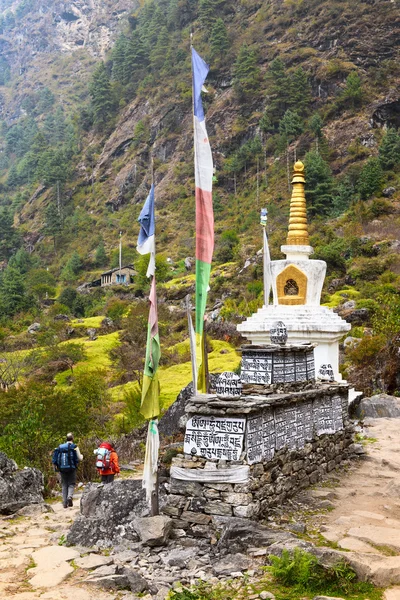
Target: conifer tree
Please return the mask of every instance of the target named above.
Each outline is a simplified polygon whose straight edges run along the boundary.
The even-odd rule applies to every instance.
[[[240,98],[244,99],[255,93],[259,89],[260,75],[260,71],[257,62],[255,52],[250,49],[245,43],[240,50],[233,69],[233,88]]]
[[[311,130],[315,137],[316,143],[316,151],[319,152],[319,143],[322,137],[322,132],[323,122],[319,114],[318,113],[314,113],[309,122],[309,126]]]
[[[125,72],[125,61],[127,44],[127,40],[124,35],[120,35],[117,39],[113,48],[111,57],[112,59],[112,78],[116,81],[121,83],[125,83],[124,70]]]
[[[324,216],[330,213],[332,207],[333,197],[333,181],[331,171],[329,166],[317,151],[310,151],[305,156],[304,160],[306,176],[306,184],[305,191],[308,202],[310,214]]]
[[[348,105],[354,108],[361,105],[363,97],[363,93],[361,79],[356,71],[352,71],[348,76],[346,80],[346,85],[341,95],[341,100],[343,104]]]
[[[229,48],[229,41],[226,27],[222,19],[218,18],[213,25],[211,32],[210,39],[211,53],[214,58],[217,57],[221,58],[225,56],[227,51]]]
[[[156,43],[153,49],[150,53],[150,63],[153,70],[159,70],[163,67],[166,57],[168,50],[169,40],[169,36],[168,31],[166,26],[162,26],[160,30]]]
[[[44,230],[46,234],[53,237],[54,250],[56,251],[56,242],[57,236],[61,233],[62,229],[62,223],[61,216],[58,210],[57,206],[55,202],[51,202],[48,206],[45,212],[45,223]]]
[[[107,261],[107,255],[105,249],[103,240],[101,240],[101,241],[96,249],[95,256],[95,262],[96,266],[102,267],[106,265]]]
[[[267,112],[270,117],[273,124],[278,122],[289,106],[289,89],[288,78],[284,62],[278,57],[272,61],[267,73],[268,89],[268,103]]]
[[[300,67],[293,72],[288,74],[289,91],[288,106],[296,110],[300,114],[304,114],[308,107],[311,101],[311,89],[306,72]]]
[[[288,109],[283,116],[279,123],[279,130],[282,135],[287,143],[289,143],[296,139],[303,131],[303,122],[300,116],[294,111]]]
[[[0,257],[3,261],[9,259],[12,253],[17,249],[20,244],[20,237],[13,224],[13,216],[8,207],[0,207]]]
[[[200,0],[199,5],[199,18],[202,26],[208,35],[209,35],[212,27],[216,20],[216,14],[217,0]]]
[[[141,36],[136,30],[127,44],[125,52],[124,71],[124,83],[133,87],[137,87],[137,82],[140,78],[147,64],[147,60],[148,54],[145,49]]]
[[[93,75],[89,88],[90,94],[92,99],[91,103],[93,108],[94,119],[94,123],[101,131],[105,126],[111,117],[113,110],[113,106],[112,93],[110,81],[104,62],[100,62]]]
[[[381,165],[379,159],[374,157],[369,159],[365,164],[360,173],[357,185],[357,190],[362,200],[366,200],[381,190],[383,182],[383,174]]]
[[[26,296],[24,277],[17,268],[9,266],[5,269],[1,280],[0,295],[0,315],[8,316],[12,316],[21,310],[28,307],[29,302]]]
[[[379,160],[381,165],[383,169],[387,170],[400,165],[400,135],[398,131],[394,128],[389,128],[386,133],[379,148]]]

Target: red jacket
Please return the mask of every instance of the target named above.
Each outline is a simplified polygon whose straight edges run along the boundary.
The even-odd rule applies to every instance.
[[[99,446],[101,447],[105,447],[109,449],[111,449],[110,459],[110,463],[109,468],[105,469],[98,469],[99,476],[100,475],[111,475],[115,474],[120,473],[120,469],[118,460],[118,456],[115,450],[107,443],[104,443]]]

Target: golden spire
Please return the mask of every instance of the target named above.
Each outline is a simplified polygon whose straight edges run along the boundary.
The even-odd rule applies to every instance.
[[[294,166],[294,172],[292,181],[293,187],[290,208],[289,229],[287,239],[286,241],[287,245],[309,245],[309,239],[307,223],[306,201],[304,188],[305,186],[304,169],[304,165],[301,161],[297,161]]]

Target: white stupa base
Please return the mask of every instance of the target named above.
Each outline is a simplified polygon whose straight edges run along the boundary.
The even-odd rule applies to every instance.
[[[314,350],[316,378],[321,365],[328,363],[332,365],[336,381],[341,382],[342,378],[339,372],[339,342],[343,335],[351,329],[352,326],[327,307],[304,305],[271,305],[263,307],[245,321],[237,326],[238,331],[254,344],[270,344],[270,328],[277,321],[281,321],[286,325],[288,334],[288,344],[294,344],[313,343],[318,344]]]

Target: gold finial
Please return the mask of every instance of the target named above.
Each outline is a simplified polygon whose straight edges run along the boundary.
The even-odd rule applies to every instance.
[[[286,242],[289,245],[309,245],[309,239],[307,223],[306,201],[304,188],[305,184],[304,171],[304,165],[301,161],[297,161],[294,166],[294,172],[292,182],[293,187],[290,207],[289,230]]]

